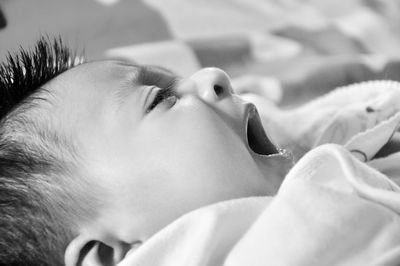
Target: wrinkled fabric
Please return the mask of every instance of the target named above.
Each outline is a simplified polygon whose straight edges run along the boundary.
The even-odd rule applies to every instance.
[[[375,170],[361,162],[342,147],[332,144],[327,144],[317,148],[305,156],[288,175],[277,196],[229,254],[225,265],[361,265],[397,265],[400,261],[400,189],[397,185]]]

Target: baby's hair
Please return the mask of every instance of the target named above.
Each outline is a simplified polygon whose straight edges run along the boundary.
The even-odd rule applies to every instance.
[[[20,102],[26,99],[34,93],[39,91],[44,84],[63,72],[84,61],[76,56],[63,42],[61,38],[57,38],[52,41],[47,38],[43,37],[36,43],[34,50],[26,50],[21,47],[19,53],[13,54],[9,53],[6,61],[0,65],[0,120],[13,109],[17,107]]]
[[[39,110],[48,92],[43,86],[61,73],[81,63],[73,52],[62,42],[61,38],[42,37],[31,50],[20,49],[16,54],[8,54],[5,62],[0,65],[0,265],[63,265],[63,252],[71,237],[73,231],[71,221],[74,214],[71,210],[74,199],[68,179],[72,175],[74,162],[73,146],[68,139],[46,122],[46,114]]]

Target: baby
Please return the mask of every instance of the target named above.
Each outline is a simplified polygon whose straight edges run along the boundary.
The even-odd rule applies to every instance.
[[[32,52],[21,51],[19,55],[12,57],[0,69],[1,128],[0,133],[0,225],[0,260],[2,265],[63,265],[80,265],[94,249],[98,250],[98,260],[106,265],[118,263],[134,247],[144,242],[161,229],[183,214],[203,206],[230,199],[275,194],[291,164],[290,158],[274,146],[264,131],[256,108],[233,93],[229,77],[221,70],[214,68],[203,69],[185,80],[160,67],[132,65],[116,61],[103,61],[80,64],[60,40],[49,41],[42,38]]]
[[[334,91],[295,109],[281,110],[256,93],[245,95],[251,103],[234,94],[229,77],[220,69],[204,68],[186,79],[160,67],[134,65],[118,61],[105,61],[82,63],[58,40],[41,39],[32,51],[22,51],[0,66],[0,265],[175,265],[220,265],[231,266],[254,265],[353,265],[397,265],[400,258],[400,170],[399,165],[400,83],[389,81],[363,83]],[[290,149],[290,156],[277,146]],[[292,167],[292,159],[299,161]]]

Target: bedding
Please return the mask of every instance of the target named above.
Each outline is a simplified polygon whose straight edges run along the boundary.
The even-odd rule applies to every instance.
[[[161,64],[175,71],[182,76],[186,76],[203,67],[214,66],[222,68],[232,77],[239,79],[248,76],[255,78],[268,77],[278,84],[282,91],[279,104],[286,106],[298,105],[338,87],[361,81],[382,79],[399,80],[400,66],[399,54],[400,38],[398,27],[398,19],[391,13],[400,8],[395,1],[349,1],[333,5],[326,1],[238,1],[234,0],[224,1],[203,1],[201,5],[195,1],[176,0],[172,1],[146,0],[145,3],[161,14],[170,31],[170,38],[161,42],[154,42],[117,47],[107,50],[105,54],[108,58],[119,58],[145,64]],[[244,87],[249,87],[241,82]]]
[[[339,144],[347,147],[357,145],[351,149],[365,149],[375,143],[372,149],[378,151],[376,145],[381,147],[397,136],[397,126],[395,121],[389,122],[392,117],[399,111],[400,105],[399,83],[392,81],[369,81],[338,88],[299,107],[290,109],[283,109],[261,96],[255,95],[245,95],[248,99],[255,103],[259,110],[265,127],[273,141],[279,145],[288,148],[293,154],[296,161],[308,151],[320,145],[327,143]],[[361,142],[355,137],[364,134],[369,134],[368,143]],[[366,159],[363,161],[368,161],[377,154],[365,153]],[[388,127],[390,124],[392,129],[379,131],[379,127]]]
[[[183,216],[160,231],[142,245],[129,253],[119,265],[123,266],[144,265],[230,265],[308,265],[398,265],[400,261],[400,170],[398,162],[400,150],[395,149],[384,157],[375,157],[379,152],[398,132],[400,124],[400,82],[368,82],[341,88],[302,107],[292,110],[291,117],[299,118],[306,117],[309,122],[296,126],[298,139],[304,139],[301,146],[311,149],[296,164],[287,175],[276,196],[238,199],[219,203],[196,210]]]

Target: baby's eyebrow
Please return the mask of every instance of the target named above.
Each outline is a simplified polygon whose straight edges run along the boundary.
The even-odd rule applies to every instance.
[[[166,76],[167,77],[171,77],[180,78],[175,72],[168,68],[162,66],[152,65],[143,65],[132,63],[130,63],[126,61],[117,61],[116,63],[119,65],[125,66],[126,67],[133,68],[135,73],[135,78],[134,78],[136,82],[137,83],[141,85],[146,85],[146,83],[153,82]]]
[[[159,66],[149,65],[141,65],[143,66],[138,66],[137,82],[141,85],[154,85],[163,88],[174,80],[180,79],[180,77],[171,70],[167,68]]]

